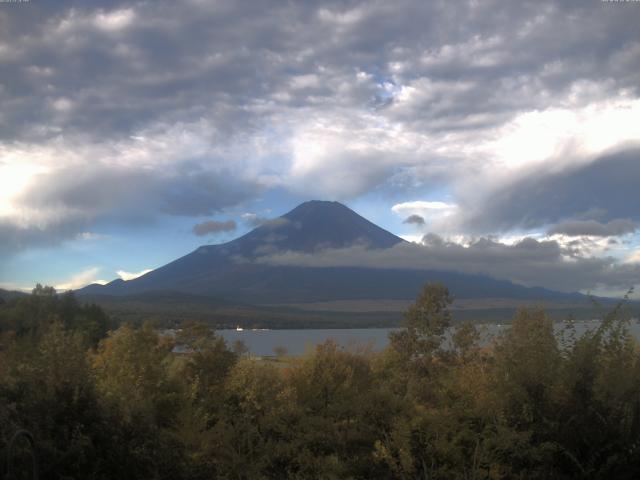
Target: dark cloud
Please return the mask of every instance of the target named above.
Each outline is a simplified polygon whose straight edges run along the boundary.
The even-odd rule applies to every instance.
[[[236,222],[232,220],[222,221],[209,220],[209,221],[202,222],[194,225],[193,229],[193,233],[199,236],[203,236],[209,234],[214,234],[224,232],[234,231],[237,227]]]
[[[428,234],[422,244],[402,243],[385,250],[370,250],[362,246],[339,249],[329,249],[315,253],[287,252],[263,256],[261,262],[275,265],[322,267],[351,266],[378,268],[397,268],[454,271],[465,273],[482,273],[498,279],[507,279],[526,286],[539,286],[562,291],[590,290],[598,288],[617,289],[626,289],[640,282],[640,263],[622,264],[610,257],[599,258],[581,255],[576,249],[561,246],[557,241],[541,241],[531,238],[526,238],[516,244],[510,245],[488,238],[479,238],[467,245],[446,240],[434,234]]]
[[[200,118],[210,119],[219,131],[239,139],[298,111],[304,117],[315,111],[338,115],[341,110],[375,111],[381,117],[430,132],[483,128],[501,123],[522,110],[551,107],[569,95],[578,104],[623,88],[635,92],[640,84],[640,64],[637,33],[638,9],[595,2],[466,2],[402,0],[393,4],[373,1],[279,2],[155,2],[152,10],[145,1],[119,2],[33,2],[27,7],[3,8],[0,12],[0,75],[3,80],[1,130],[5,139],[38,140],[77,133],[101,140],[128,136],[160,121],[174,124]],[[589,89],[590,83],[606,83],[606,91]],[[396,95],[405,86],[410,96]],[[380,182],[380,176],[372,175],[371,182]]]
[[[184,174],[178,171],[170,175],[159,178],[155,192],[159,198],[161,211],[174,215],[188,216],[197,215],[208,215],[239,203],[258,194],[262,189],[261,185],[240,179],[225,172],[208,172],[199,168],[194,171]]]
[[[602,223],[595,220],[566,220],[555,225],[549,232],[549,234],[563,234],[569,236],[586,236],[609,237],[618,236],[633,233],[638,229],[638,223],[628,219],[616,219],[606,223]]]
[[[173,166],[165,171],[131,167],[115,167],[107,165],[93,165],[77,168],[61,169],[39,176],[31,187],[21,194],[21,204],[40,210],[54,207],[87,216],[105,215],[113,212],[135,218],[163,213],[182,216],[208,215],[235,204],[255,194],[260,189],[259,185],[244,183],[235,178],[228,176],[225,172],[207,171],[200,167],[190,168],[184,164]]]
[[[498,2],[466,2],[407,0],[391,2],[349,0],[318,2],[157,1],[101,2],[89,0],[0,5],[0,147],[35,158],[48,157],[52,172],[38,177],[16,206],[39,210],[38,226],[25,228],[7,223],[5,236],[15,245],[35,244],[39,234],[51,241],[73,235],[96,219],[108,217],[134,223],[163,215],[209,215],[255,196],[264,183],[311,195],[319,192],[348,199],[379,187],[394,190],[418,189],[427,182],[445,183],[460,175],[472,175],[479,159],[459,154],[478,138],[459,137],[503,125],[521,113],[553,107],[576,109],[613,96],[636,99],[640,82],[640,44],[637,33],[640,10],[635,5],[576,1]],[[473,214],[467,225],[479,231],[552,225],[567,220],[592,207],[607,210],[600,223],[622,218],[638,220],[638,194],[630,185],[638,177],[637,158],[610,160],[615,168],[588,166],[554,175],[541,172],[506,186],[478,210],[463,208]],[[436,142],[452,138],[446,149]]]
[[[0,225],[0,239],[5,251],[20,250],[35,246],[53,246],[65,240],[75,238],[78,233],[89,230],[98,222],[106,220],[131,227],[147,224],[162,215],[192,216],[213,214],[253,196],[260,191],[261,186],[238,180],[223,172],[207,171],[198,166],[176,165],[163,171],[132,167],[118,167],[96,164],[70,168],[60,169],[37,177],[30,188],[23,192],[19,200],[23,206],[36,212],[36,218],[28,220],[35,226],[27,227],[5,219]]]
[[[601,233],[615,231],[629,233],[633,225],[640,221],[640,190],[636,182],[640,175],[640,150],[632,149],[600,157],[593,161],[580,163],[559,170],[552,168],[540,168],[530,171],[493,191],[487,200],[467,209],[470,213],[466,224],[478,231],[507,231],[514,228],[533,229],[560,223],[560,228],[587,231],[598,230],[597,222],[602,226]],[[581,216],[581,220],[571,220]]]
[[[403,223],[408,224],[420,225],[419,226],[425,225],[425,221],[423,217],[419,215],[415,214],[412,214],[403,221]]]
[[[74,239],[80,232],[86,231],[89,227],[89,223],[85,219],[77,218],[70,219],[62,221],[53,222],[47,225],[46,229],[36,225],[27,227],[21,226],[7,220],[0,219],[0,260],[5,255],[9,256],[14,253],[20,251],[30,248],[43,248],[57,246],[61,241]]]

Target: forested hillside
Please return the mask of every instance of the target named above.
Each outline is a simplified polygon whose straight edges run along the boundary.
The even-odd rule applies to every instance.
[[[343,349],[328,341],[303,358],[251,359],[238,344],[231,348],[205,325],[186,323],[176,338],[162,337],[148,324],[141,327],[115,326],[99,307],[79,304],[71,294],[59,295],[51,288],[39,287],[29,296],[0,303],[0,445],[3,455],[14,432],[26,428],[34,437],[41,478],[90,479],[313,479],[362,479],[637,478],[640,473],[640,352],[627,327],[630,318],[623,303],[609,313],[598,329],[578,339],[569,320],[561,337],[554,336],[551,320],[541,310],[520,310],[509,329],[488,347],[478,347],[478,332],[470,323],[456,327],[452,348],[444,348],[443,335],[451,322],[449,293],[443,285],[427,285],[405,315],[405,328],[392,335],[390,347],[382,352]],[[28,470],[28,465],[18,451],[15,472]],[[176,342],[186,347],[187,354],[172,353]]]

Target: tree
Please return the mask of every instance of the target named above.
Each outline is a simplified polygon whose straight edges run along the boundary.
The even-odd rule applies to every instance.
[[[125,325],[113,332],[99,344],[97,351],[91,356],[93,373],[101,406],[110,420],[109,425],[114,444],[112,450],[104,454],[107,459],[114,457],[120,460],[111,464],[114,471],[110,478],[179,478],[184,460],[184,448],[174,433],[185,398],[183,384],[180,378],[171,374],[175,358],[171,354],[173,343],[159,336],[148,323],[139,329]]]
[[[96,386],[101,398],[107,407],[113,408],[127,422],[145,421],[162,426],[172,425],[175,413],[175,393],[178,387],[170,380],[167,369],[171,361],[170,356],[172,345],[163,341],[148,323],[141,328],[136,329],[126,325],[113,332],[101,342],[97,351],[92,357],[92,365],[96,381]]]
[[[72,330],[84,336],[91,346],[95,346],[100,339],[104,338],[112,323],[108,316],[99,306],[92,304],[79,304],[72,291],[60,295],[56,293],[54,288],[38,284],[33,290],[32,295],[16,298],[7,304],[0,312],[0,331],[9,332],[18,337],[38,337],[55,323],[60,323],[67,330]]]
[[[184,368],[187,380],[192,383],[192,389],[194,400],[208,404],[215,404],[215,398],[220,395],[220,390],[229,372],[238,360],[238,355],[229,349],[224,339],[216,334],[209,326],[198,322],[186,322],[176,337],[176,342],[186,347],[189,352]]]
[[[21,428],[29,430],[37,440],[39,469],[43,472],[55,468],[56,478],[92,478],[92,473],[101,468],[97,461],[104,438],[104,423],[94,390],[86,354],[87,345],[80,333],[66,331],[61,323],[57,322],[48,327],[37,340],[23,338],[12,345],[8,352],[7,370],[0,380],[0,433],[4,436]]]
[[[563,402],[559,409],[560,422],[557,437],[565,452],[563,466],[572,475],[582,474],[584,478],[635,478],[639,475],[640,449],[628,446],[636,444],[640,436],[640,350],[628,327],[634,314],[627,307],[626,298],[608,312],[603,313],[603,321],[594,329],[577,338],[571,321],[565,328],[569,332],[563,355],[563,367],[559,374],[562,378],[563,388]]]
[[[316,351],[289,372],[290,383],[295,394],[299,415],[293,441],[295,445],[296,456],[293,460],[299,478],[389,478],[389,472],[385,465],[374,462],[373,453],[376,441],[390,426],[390,418],[396,410],[391,406],[388,391],[376,384],[369,356],[344,350],[335,341],[329,340],[316,347]]]
[[[561,362],[561,355],[551,319],[540,309],[520,309],[510,327],[497,341],[495,348],[495,355],[497,380],[496,389],[502,399],[507,417],[511,417],[522,426],[536,424],[552,411],[550,407],[560,379],[558,374]]]
[[[473,323],[469,322],[465,322],[457,327],[453,333],[451,339],[453,348],[463,362],[467,361],[477,348],[478,343],[480,339],[480,333]]]
[[[38,283],[34,289],[32,289],[32,295],[37,296],[45,296],[52,297],[56,295],[56,291],[54,287],[48,286],[44,286],[39,283]]]
[[[221,403],[218,421],[211,431],[212,443],[208,454],[215,457],[221,478],[253,479],[258,478],[276,478],[284,476],[284,472],[277,466],[286,434],[285,425],[282,421],[288,402],[283,394],[284,382],[278,370],[270,363],[259,362],[249,359],[242,359],[232,368],[225,382],[224,394],[217,400]]]
[[[239,357],[242,357],[248,353],[249,353],[249,349],[245,342],[241,340],[237,340],[235,341],[234,341],[231,348],[234,353]]]
[[[440,389],[437,382],[441,376],[440,372],[445,366],[442,361],[448,355],[440,348],[447,330],[451,323],[451,315],[449,308],[453,300],[446,287],[438,283],[430,283],[425,285],[414,303],[409,307],[404,316],[404,329],[390,333],[390,350],[386,356],[388,381],[398,395],[411,395],[423,401],[433,402]]]
[[[433,355],[440,346],[446,331],[450,326],[452,317],[449,308],[453,300],[447,288],[439,283],[428,283],[423,288],[416,300],[405,313],[404,329],[399,332],[392,332],[390,338],[392,347],[406,355],[413,358]]]

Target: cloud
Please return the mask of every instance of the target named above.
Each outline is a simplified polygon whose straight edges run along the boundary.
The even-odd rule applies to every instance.
[[[236,228],[236,223],[234,220],[220,221],[210,220],[200,223],[196,224],[193,228],[193,233],[199,236],[210,234],[214,234],[222,232],[234,231]]]
[[[409,216],[402,222],[408,224],[413,224],[421,226],[425,224],[425,220],[422,216],[415,214],[413,214]]]
[[[508,182],[494,185],[480,197],[467,197],[460,220],[464,228],[480,232],[502,232],[517,228],[534,229],[550,225],[560,224],[560,228],[599,229],[592,221],[607,224],[599,233],[614,231],[629,233],[632,226],[629,222],[640,222],[640,214],[637,206],[640,201],[640,191],[635,180],[640,177],[640,149],[630,148],[591,159],[587,159],[559,168],[550,162],[542,168],[528,169],[513,176]]]
[[[28,293],[32,291],[33,287],[21,286],[15,283],[11,282],[0,282],[0,289],[2,289],[10,291],[20,291]]]
[[[91,241],[98,240],[104,238],[104,235],[99,234],[94,232],[84,231],[86,232],[80,232],[77,236],[76,238],[87,241]]]
[[[254,213],[246,213],[242,214],[243,220],[251,227],[263,227],[274,229],[278,228],[285,225],[289,223],[288,219],[283,217],[271,218],[273,219],[266,218]]]
[[[567,220],[554,225],[549,232],[550,235],[557,234],[561,234],[569,236],[585,236],[608,237],[619,236],[634,233],[638,228],[638,223],[628,219],[616,219],[605,223],[602,223],[595,220]]]
[[[418,225],[422,225],[429,224],[430,229],[442,231],[447,229],[449,221],[457,214],[459,208],[455,204],[437,201],[410,201],[393,205],[391,209],[396,215],[408,217],[402,223],[410,223]]]
[[[73,275],[68,279],[54,285],[54,289],[63,291],[68,290],[72,290],[83,287],[89,284],[95,283],[100,284],[106,284],[108,281],[97,278],[97,276],[102,269],[99,267],[91,267]]]
[[[89,1],[35,2],[27,8],[0,9],[0,67],[2,71],[0,130],[0,168],[15,169],[10,181],[0,182],[0,234],[3,245],[18,249],[58,243],[92,229],[100,221],[133,225],[154,220],[163,215],[210,215],[254,199],[266,189],[279,189],[299,195],[348,199],[374,192],[393,195],[399,191],[420,199],[428,187],[437,185],[455,193],[456,214],[434,218],[421,211],[403,211],[402,216],[421,215],[432,229],[486,232],[495,229],[546,227],[578,216],[579,204],[568,195],[555,216],[551,195],[536,204],[535,181],[552,186],[547,170],[581,170],[583,159],[638,138],[640,63],[637,18],[625,6],[594,2],[467,2],[400,0],[392,5],[383,1],[251,3],[222,0],[213,8],[205,2],[155,2],[152,10],[145,1],[105,2]],[[586,202],[604,205],[608,212],[603,222],[637,216],[598,196]],[[563,181],[584,201],[585,197],[566,174]],[[15,167],[28,163],[34,171],[18,172]],[[550,157],[561,167],[545,168]]]
[[[264,256],[258,261],[272,265],[316,267],[356,267],[453,271],[474,274],[485,274],[497,279],[505,279],[527,286],[539,286],[562,291],[609,289],[626,289],[640,282],[640,265],[621,263],[610,257],[597,257],[585,255],[574,248],[565,247],[555,240],[540,241],[528,236],[513,244],[506,244],[487,237],[481,237],[464,244],[445,239],[435,234],[427,234],[421,244],[411,243],[402,243],[386,250],[370,250],[363,246],[357,246],[341,249],[328,249],[314,253],[295,252],[289,251]]]
[[[425,212],[425,215],[429,215],[433,212],[441,212],[450,210],[456,207],[454,205],[438,201],[411,201],[393,205],[392,210],[393,212],[398,214],[413,211],[420,211]]]
[[[160,170],[152,170],[135,166],[113,166],[106,163],[54,169],[35,178],[33,184],[20,195],[19,200],[22,205],[39,212],[54,207],[64,209],[68,213],[77,212],[88,216],[120,210],[121,214],[132,211],[134,215],[151,216],[160,213],[185,216],[210,214],[250,196],[254,185],[244,184],[238,179],[228,177],[225,171],[211,169],[189,162],[178,162]]]
[[[625,261],[627,263],[631,263],[640,264],[640,249],[639,249],[637,250],[636,250],[630,255],[628,257]]]
[[[95,26],[99,29],[110,31],[120,31],[131,25],[135,20],[135,12],[131,9],[123,9],[119,10],[115,10],[108,12],[98,12],[94,17],[93,21]]]
[[[34,176],[28,186],[14,199],[20,206],[0,219],[0,237],[3,241],[2,249],[8,252],[41,246],[53,246],[63,241],[80,237],[89,238],[85,235],[96,223],[105,220],[132,228],[155,221],[160,215],[183,216],[210,215],[251,197],[261,188],[257,185],[229,176],[228,172],[203,167],[197,164],[178,162],[159,170],[129,166],[113,166],[106,163],[82,164],[72,167],[54,168]]]
[[[119,270],[116,272],[117,274],[121,279],[126,281],[135,279],[148,273],[152,271],[154,269],[144,269],[138,272],[128,272],[123,270]]]
[[[15,222],[0,217],[0,259],[3,255],[8,257],[16,252],[25,250],[31,248],[44,248],[56,246],[63,240],[74,239],[78,232],[82,232],[86,230],[87,226],[86,222],[80,218],[68,218],[57,221],[49,220],[45,227],[38,224],[29,225],[24,223],[19,220]]]
[[[267,219],[255,213],[249,212],[241,215],[241,217],[245,223],[252,227],[256,227],[259,226],[267,220]]]
[[[284,226],[289,224],[291,222],[289,219],[282,217],[279,217],[271,219],[267,219],[261,222],[259,226],[264,227],[270,229],[277,229]]]

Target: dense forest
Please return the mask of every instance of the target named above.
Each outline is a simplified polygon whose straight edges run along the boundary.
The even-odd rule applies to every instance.
[[[480,346],[478,330],[471,324],[458,324],[446,348],[443,340],[452,323],[449,292],[440,284],[427,285],[405,315],[404,328],[391,335],[390,346],[382,352],[344,349],[329,341],[305,357],[271,360],[250,358],[239,345],[229,346],[204,324],[186,323],[175,338],[160,335],[152,325],[117,325],[97,306],[80,304],[72,294],[57,294],[52,288],[38,286],[31,295],[0,302],[0,442],[2,474],[11,466],[15,478],[29,478],[29,451],[24,440],[6,462],[8,446],[15,433],[23,428],[32,434],[41,479],[378,479],[637,478],[640,474],[640,348],[627,329],[631,318],[623,302],[607,314],[597,329],[578,337],[570,319],[559,336],[543,310],[519,310],[508,329],[488,346]],[[185,345],[187,354],[174,354],[175,344]]]

